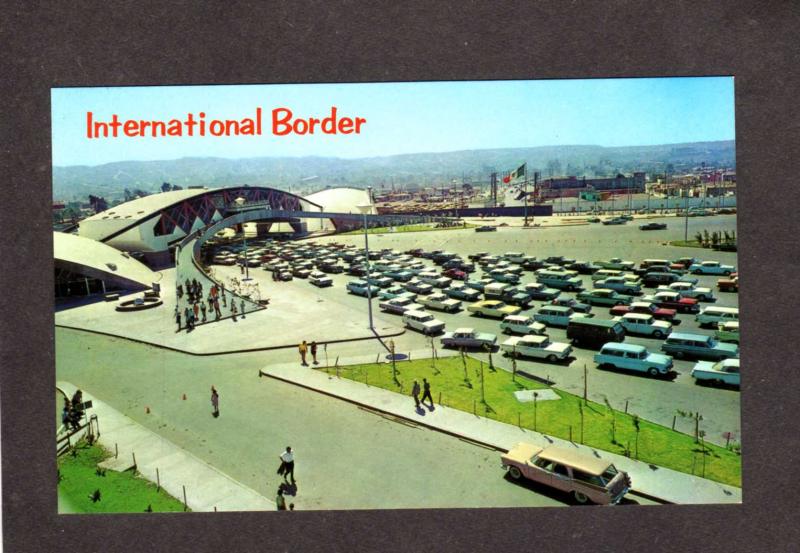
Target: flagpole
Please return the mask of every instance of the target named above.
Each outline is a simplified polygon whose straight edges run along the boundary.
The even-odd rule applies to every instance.
[[[528,226],[528,183],[529,175],[527,167],[527,162],[523,165],[525,165],[524,200],[524,222],[523,226],[526,227]]]

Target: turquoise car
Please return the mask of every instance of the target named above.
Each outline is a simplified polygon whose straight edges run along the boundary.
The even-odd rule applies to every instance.
[[[686,357],[700,359],[719,360],[739,357],[739,349],[736,344],[720,342],[711,336],[699,334],[679,333],[672,333],[661,346],[661,350],[666,353],[680,359]]]
[[[617,368],[637,372],[646,373],[653,377],[669,373],[674,365],[671,356],[648,352],[644,346],[632,344],[609,342],[602,346],[601,350],[593,357],[599,368]]]
[[[633,300],[632,296],[621,294],[613,290],[600,288],[578,293],[576,298],[580,301],[593,305],[606,305],[610,306],[625,305],[629,305]]]
[[[575,312],[572,308],[563,306],[553,305],[543,305],[536,313],[533,317],[534,321],[542,323],[548,326],[562,327],[566,327],[571,319],[579,317],[593,317],[593,314],[579,313]]]
[[[355,295],[366,297],[368,296],[368,285],[366,281],[358,280],[347,282],[346,288],[349,292]],[[369,293],[374,293],[376,290],[373,288]]]

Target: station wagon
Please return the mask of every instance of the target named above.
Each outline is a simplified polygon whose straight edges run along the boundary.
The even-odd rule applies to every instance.
[[[674,367],[672,358],[666,355],[648,352],[644,346],[632,344],[618,343],[606,343],[594,357],[594,361],[601,368],[616,368],[646,373],[652,376],[665,375]]]
[[[719,360],[727,358],[738,357],[739,353],[738,345],[720,342],[711,336],[698,334],[680,333],[672,333],[661,346],[662,351],[677,358],[691,357],[704,359]]]

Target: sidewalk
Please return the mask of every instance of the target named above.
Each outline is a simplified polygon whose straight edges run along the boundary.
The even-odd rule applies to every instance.
[[[263,511],[276,510],[275,503],[236,481],[172,443],[140,425],[84,391],[84,400],[93,400],[90,414],[97,415],[100,434],[98,442],[113,453],[118,446],[117,462],[111,462],[125,468],[133,465],[134,454],[138,472],[145,478],[153,482],[157,481],[156,469],[158,469],[162,488],[179,501],[183,501],[184,485],[186,490],[186,499],[189,509],[199,512],[218,511]],[[72,383],[60,381],[56,386],[70,397],[76,389]]]
[[[688,504],[741,503],[741,489],[669,469],[652,465],[557,438],[551,438],[540,433],[474,415],[455,409],[438,405],[431,411],[427,409],[416,410],[410,397],[347,379],[336,377],[334,368],[329,368],[330,376],[322,369],[309,369],[293,363],[270,366],[261,369],[260,374],[320,392],[358,405],[376,410],[411,422],[501,451],[508,451],[518,442],[523,441],[542,446],[555,444],[560,446],[578,449],[590,455],[594,455],[611,460],[616,467],[630,473],[634,492],[665,503]],[[364,356],[339,360],[341,365],[376,362],[374,356]],[[421,350],[418,357],[426,357]]]

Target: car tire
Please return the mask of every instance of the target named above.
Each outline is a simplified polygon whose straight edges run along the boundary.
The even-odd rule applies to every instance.
[[[659,370],[654,367],[650,367],[647,372],[652,377],[657,377],[659,374]]]
[[[508,473],[511,478],[515,480],[521,480],[523,475],[522,474],[519,468],[515,466],[509,466]]]
[[[580,504],[585,504],[589,502],[589,497],[584,494],[576,490],[572,492],[572,495],[576,502]]]
[[[678,359],[683,359],[685,356],[684,352],[680,351],[676,351],[678,352],[675,352],[674,357]]]
[[[707,296],[703,295],[698,295],[700,296],[697,296],[698,301],[706,301],[708,300]]]
[[[553,354],[551,354],[546,357],[547,361],[551,363],[556,363],[558,360],[557,356]]]
[[[658,330],[657,330],[653,332],[653,337],[657,339],[659,339],[663,338],[664,335],[662,331]]]
[[[722,273],[726,276],[729,276],[731,273],[732,272],[727,270]]]
[[[624,302],[619,302],[615,303],[615,306],[619,306],[624,305]]]

